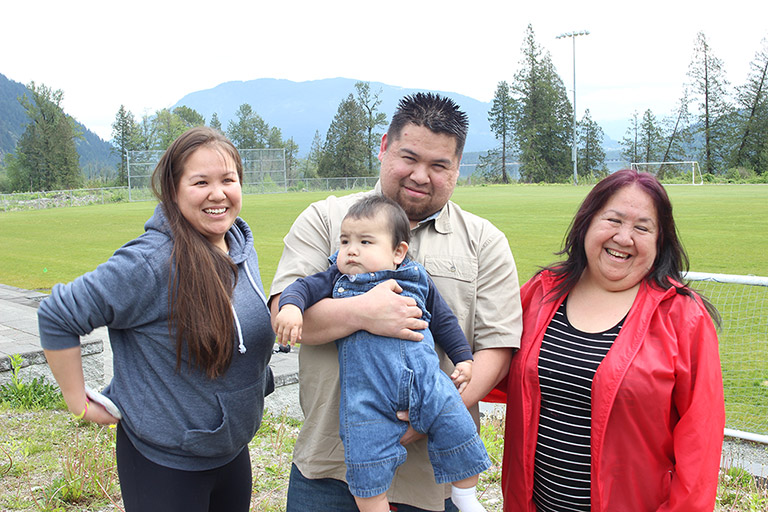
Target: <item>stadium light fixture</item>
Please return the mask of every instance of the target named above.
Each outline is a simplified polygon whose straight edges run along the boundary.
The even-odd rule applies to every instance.
[[[578,185],[577,162],[576,123],[577,125],[576,116],[576,57],[575,42],[577,36],[589,35],[589,31],[585,30],[580,31],[573,31],[556,36],[556,39],[572,38],[573,44],[573,123],[572,146],[573,177],[574,185]]]

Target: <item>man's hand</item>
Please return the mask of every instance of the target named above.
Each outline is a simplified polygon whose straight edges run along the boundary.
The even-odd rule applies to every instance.
[[[409,424],[408,428],[406,432],[400,440],[400,444],[404,446],[415,441],[422,439],[427,437],[426,434],[419,433]],[[398,419],[402,421],[408,422],[409,418],[408,411],[398,411],[396,414]]]
[[[422,312],[413,298],[400,295],[402,289],[396,281],[392,279],[379,284],[369,291],[357,297],[361,324],[361,328],[373,334],[412,341],[419,341],[423,339],[423,334],[415,331],[426,329],[428,325],[426,321],[421,320]]]

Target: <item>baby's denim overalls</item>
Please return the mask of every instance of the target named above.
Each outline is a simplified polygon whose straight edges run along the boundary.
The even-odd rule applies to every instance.
[[[417,432],[428,434],[428,451],[437,483],[454,482],[480,473],[490,467],[490,461],[474,422],[450,378],[441,371],[431,332],[427,329],[422,331],[424,339],[418,342],[383,337],[360,331],[336,341],[339,354],[341,393],[340,418],[340,435],[344,444],[348,483],[353,496],[370,497],[387,491],[391,484],[396,468],[406,460],[406,449],[398,442],[409,425],[396,418],[396,412],[408,410],[411,424]],[[389,279],[395,279],[403,289],[402,295],[414,298],[423,313],[422,319],[429,322],[430,314],[425,307],[428,284],[427,272],[417,263],[406,259],[397,270],[341,276],[334,285],[333,297],[338,298],[358,295]]]

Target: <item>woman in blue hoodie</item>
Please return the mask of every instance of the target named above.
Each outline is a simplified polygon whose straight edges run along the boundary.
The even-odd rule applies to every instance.
[[[38,315],[41,344],[70,411],[75,417],[102,424],[117,424],[116,457],[125,511],[249,511],[252,482],[248,444],[262,422],[263,398],[272,380],[268,365],[274,341],[250,228],[238,215],[241,207],[243,170],[240,156],[230,141],[213,129],[198,126],[181,135],[165,152],[153,173],[153,189],[160,201],[143,234],[118,250],[108,261],[66,285],[58,284],[41,304]],[[80,337],[101,326],[108,326],[113,355],[114,378],[102,393],[119,408],[120,420],[86,395],[80,353]]]

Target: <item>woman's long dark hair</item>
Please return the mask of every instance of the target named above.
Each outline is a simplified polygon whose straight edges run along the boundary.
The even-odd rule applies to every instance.
[[[567,256],[565,260],[545,268],[550,271],[559,279],[553,291],[553,299],[557,299],[568,293],[580,279],[588,263],[585,248],[585,237],[594,217],[617,192],[627,186],[636,185],[650,197],[655,207],[658,225],[657,252],[652,268],[644,279],[664,290],[675,286],[678,292],[684,295],[693,296],[689,286],[678,286],[672,283],[684,283],[682,274],[689,269],[689,258],[679,238],[672,211],[672,205],[663,186],[652,174],[639,172],[632,169],[625,169],[613,173],[596,184],[581,204],[566,235],[563,249],[555,254]],[[715,322],[719,324],[719,314],[714,306],[702,295],[704,304]]]
[[[234,162],[241,184],[243,175],[241,158],[233,144],[219,132],[207,127],[195,127],[185,132],[172,143],[158,162],[152,177],[152,190],[160,201],[172,232],[174,241],[171,259],[171,269],[168,286],[169,292],[169,334],[175,338],[177,359],[176,370],[180,369],[184,347],[188,351],[190,364],[194,363],[212,379],[225,373],[230,364],[234,348],[235,330],[231,299],[238,270],[229,257],[192,226],[182,214],[177,203],[178,184],[183,173],[185,164],[191,154],[202,147],[212,148]]]

